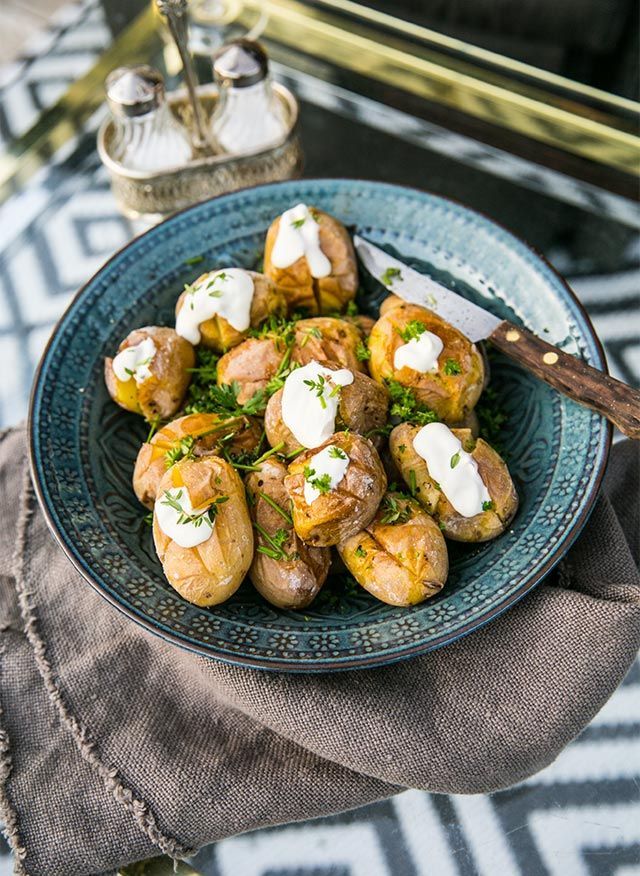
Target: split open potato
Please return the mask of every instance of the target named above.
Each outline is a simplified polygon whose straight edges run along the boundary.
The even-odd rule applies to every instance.
[[[294,529],[290,512],[291,502],[284,483],[288,467],[281,461],[271,458],[262,463],[260,471],[248,474],[245,480],[251,517],[254,523],[256,549],[249,573],[252,582],[260,594],[271,604],[283,609],[302,609],[311,604],[324,584],[329,571],[331,556],[328,548],[308,546],[300,537]]]
[[[114,359],[110,357],[105,358],[104,375],[107,389],[112,399],[122,408],[142,415],[150,422],[156,419],[167,419],[175,415],[183,403],[191,378],[190,370],[195,366],[195,353],[192,345],[176,333],[174,329],[154,326],[147,326],[133,331],[123,340],[118,349],[118,354],[149,339],[154,343],[155,353],[147,365],[150,375],[139,383],[131,373],[125,381],[116,376],[113,366]]]
[[[470,429],[450,429],[476,462],[479,474],[486,487],[490,497],[491,507],[471,517],[466,517],[457,512],[439,485],[431,476],[426,462],[415,450],[413,440],[421,428],[406,423],[397,426],[390,434],[389,443],[391,453],[405,483],[415,490],[415,497],[426,510],[437,521],[446,537],[456,541],[481,542],[495,538],[507,528],[516,513],[518,505],[518,496],[507,466],[498,453],[481,438],[475,439]]]
[[[445,540],[436,522],[413,500],[398,492],[387,492],[384,497],[372,521],[364,528],[340,542],[337,548],[344,563],[361,586],[378,599],[390,605],[401,606],[415,605],[438,593],[442,589],[448,574],[448,555]]]

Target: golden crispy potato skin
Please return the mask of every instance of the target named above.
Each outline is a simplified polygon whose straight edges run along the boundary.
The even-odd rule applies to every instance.
[[[286,347],[281,339],[269,337],[263,338],[249,338],[222,356],[217,363],[217,385],[237,383],[239,387],[238,400],[241,404],[247,402],[258,390],[264,390],[268,382],[276,373],[286,351]]]
[[[376,515],[367,527],[338,544],[338,551],[346,566],[363,588],[382,601],[394,606],[408,606],[418,604],[442,590],[448,574],[448,555],[444,538],[437,524],[417,503],[397,493],[387,493]],[[389,507],[388,496],[402,512],[396,523],[383,522]]]
[[[160,527],[154,513],[153,536],[157,553],[168,581],[183,598],[196,605],[205,607],[222,603],[236,591],[250,567],[253,556],[253,534],[242,482],[234,469],[224,460],[216,456],[208,456],[195,461],[183,460],[166,472],[159,486],[158,497],[168,489],[184,487],[188,490],[194,509],[205,506],[216,499],[227,495],[228,500],[219,505],[211,535],[206,541],[194,548],[183,548],[166,535]]]
[[[351,432],[337,432],[320,447],[307,451],[294,459],[289,468],[289,473],[285,479],[285,486],[293,504],[293,522],[296,531],[303,541],[315,546],[328,546],[337,544],[367,525],[374,516],[386,488],[386,476],[380,459],[373,445],[369,440]],[[330,444],[340,447],[349,457],[350,461],[344,477],[334,490],[321,495],[308,506],[304,497],[304,470],[314,455]]]
[[[366,365],[357,357],[357,351],[363,342],[362,332],[356,326],[346,320],[330,317],[316,317],[299,321],[296,325],[294,347],[292,353],[293,360],[304,366],[313,360],[324,363],[328,362],[353,371],[366,372]]]
[[[150,422],[156,418],[167,419],[176,414],[182,404],[191,379],[190,369],[195,366],[195,354],[193,346],[170,328],[150,326],[132,331],[119,346],[118,353],[130,346],[135,346],[148,338],[152,339],[156,348],[156,353],[149,367],[152,376],[138,386],[133,378],[125,382],[118,380],[113,371],[113,358],[106,358],[104,372],[106,386],[112,399],[124,409],[141,414]]]
[[[184,439],[194,438],[191,453],[197,457],[219,452],[222,438],[232,437],[225,442],[226,449],[233,454],[242,451],[250,452],[257,447],[261,439],[261,428],[258,422],[247,417],[225,417],[209,413],[197,413],[178,418],[157,431],[150,441],[143,444],[138,454],[133,475],[133,488],[138,499],[148,508],[153,508],[158,487],[168,467],[166,454],[180,445]]]
[[[278,232],[280,217],[276,218],[268,230],[265,245],[264,272],[283,293],[288,303],[289,312],[326,313],[333,311],[342,311],[355,296],[358,285],[357,263],[351,239],[345,227],[335,218],[319,210],[314,210],[320,228],[319,237],[321,248],[331,263],[331,274],[322,278],[312,278],[306,259],[302,257],[289,267],[282,269],[272,265],[271,256]]]
[[[479,350],[462,333],[431,311],[396,299],[380,309],[385,311],[372,329],[368,342],[370,352],[369,369],[372,376],[377,380],[393,379],[412,390],[418,400],[434,410],[438,417],[447,423],[457,425],[470,413],[478,400],[484,386],[485,375],[484,362]],[[407,366],[397,369],[394,365],[394,356],[397,349],[405,343],[400,334],[411,321],[417,321],[442,340],[444,347],[438,359],[438,370],[433,373],[421,373]],[[461,373],[447,374],[446,361],[454,362]]]
[[[404,423],[394,428],[390,436],[389,445],[393,458],[406,483],[411,484],[411,471],[415,473],[416,497],[420,503],[439,523],[445,535],[452,540],[468,542],[480,542],[493,539],[505,530],[515,515],[518,505],[518,497],[507,466],[497,452],[481,438],[475,439],[469,429],[452,429],[453,434],[462,442],[464,449],[471,453],[478,466],[478,471],[488,491],[494,506],[492,510],[488,510],[469,518],[464,517],[456,511],[429,475],[426,463],[415,451],[412,442],[421,427]]]
[[[286,313],[287,307],[285,297],[265,275],[257,272],[247,271],[251,275],[254,285],[254,290],[250,313],[251,327],[257,327],[271,315],[282,316]],[[224,317],[216,316],[200,324],[201,342],[203,346],[222,353],[238,345],[247,336],[247,332],[238,332]],[[188,293],[186,289],[180,296],[176,304],[176,317],[181,309],[188,301]],[[209,275],[203,274],[191,285],[196,285]]]
[[[353,384],[342,387],[336,420],[336,431],[345,428],[362,435],[380,429],[386,422],[389,399],[385,387],[360,372],[355,372]],[[272,447],[282,444],[282,452],[288,454],[300,449],[300,444],[282,419],[282,388],[270,398],[265,411],[265,430],[268,441]],[[334,370],[338,367],[328,363],[324,363],[329,370]]]
[[[285,530],[290,534],[282,546],[288,558],[274,559],[256,549],[249,574],[256,589],[268,602],[282,609],[301,609],[307,607],[314,599],[323,585],[328,574],[331,560],[330,549],[308,546],[299,538],[292,525],[265,499],[265,495],[288,514],[290,507],[290,500],[284,485],[287,467],[278,460],[271,458],[261,464],[261,472],[250,472],[244,481],[249,497],[249,509],[253,521],[271,537],[280,530]],[[268,545],[262,534],[258,530],[254,534],[256,547]]]

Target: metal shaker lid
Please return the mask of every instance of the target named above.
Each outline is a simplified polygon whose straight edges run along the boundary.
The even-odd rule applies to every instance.
[[[246,39],[238,39],[229,42],[222,46],[216,53],[214,57],[213,69],[215,79],[220,85],[224,84],[236,88],[240,88],[250,86],[264,80],[268,74],[268,57],[265,51],[259,43]]]
[[[147,65],[141,65],[132,67],[118,67],[107,76],[105,86],[108,104],[113,113],[122,117],[134,117],[143,115],[154,110],[163,102],[165,89],[162,75],[155,69]]]

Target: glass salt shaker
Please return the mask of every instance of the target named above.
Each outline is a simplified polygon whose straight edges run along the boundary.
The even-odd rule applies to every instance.
[[[192,157],[193,151],[188,133],[171,112],[165,100],[164,80],[158,71],[146,65],[133,67],[120,67],[110,73],[105,84],[108,104],[112,114],[115,131],[110,147],[111,156],[125,167],[132,170],[155,172],[164,170],[187,163]]]
[[[215,54],[213,67],[214,77],[219,88],[219,97],[209,125],[216,149],[221,152],[234,153],[257,151],[274,145],[286,136],[288,128],[284,107],[274,91],[269,74],[268,58],[262,47],[256,42],[246,39],[237,39],[226,44]]]

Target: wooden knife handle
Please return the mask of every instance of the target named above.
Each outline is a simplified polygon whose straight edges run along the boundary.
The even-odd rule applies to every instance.
[[[633,439],[640,439],[640,391],[631,387],[588,365],[581,360],[547,343],[526,329],[505,321],[497,326],[489,339],[499,350],[522,365],[536,376],[564,394],[603,415],[617,426],[621,432]]]

